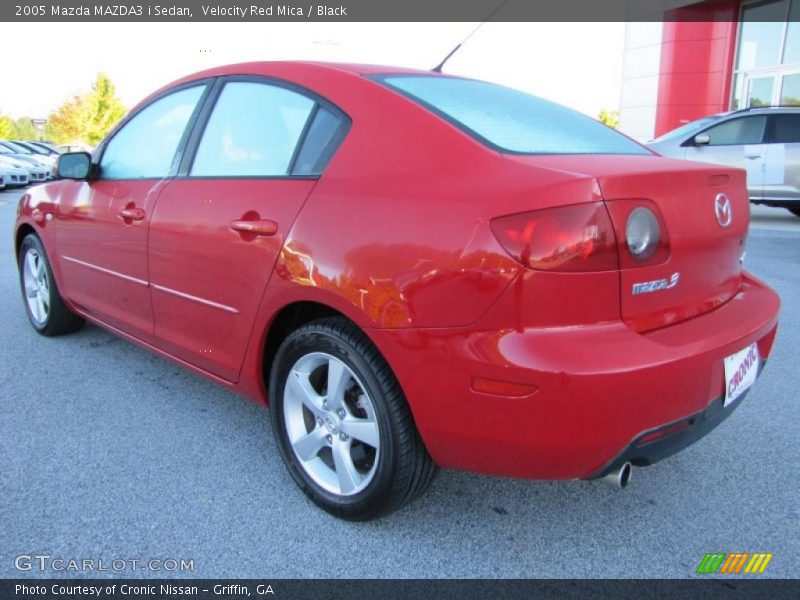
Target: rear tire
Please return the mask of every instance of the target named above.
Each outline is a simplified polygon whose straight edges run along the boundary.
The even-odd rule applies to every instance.
[[[37,235],[30,233],[23,239],[18,255],[19,275],[24,304],[30,323],[37,332],[45,336],[56,336],[74,332],[84,325],[84,319],[76,315],[69,310],[61,297],[42,242]]]
[[[314,321],[292,332],[279,347],[271,372],[269,390],[273,427],[282,457],[295,482],[314,503],[334,516],[349,520],[367,520],[388,514],[421,495],[432,481],[436,467],[428,454],[418,433],[402,390],[387,363],[364,333],[344,318],[335,317]]]

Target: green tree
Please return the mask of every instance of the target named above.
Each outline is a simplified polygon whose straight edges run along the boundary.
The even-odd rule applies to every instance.
[[[125,114],[126,110],[117,96],[115,87],[108,76],[103,73],[98,73],[93,86],[93,91],[90,96],[92,119],[91,117],[89,136],[86,141],[93,146],[97,145]]]
[[[5,115],[0,115],[0,139],[8,139],[14,137],[15,127],[14,121],[9,117]]]
[[[117,96],[115,87],[108,76],[98,72],[91,92],[75,95],[63,103],[60,107],[50,114],[45,129],[45,136],[57,143],[83,142],[93,146],[97,145],[114,125],[124,116],[126,110]]]
[[[611,111],[605,110],[601,110],[598,116],[598,120],[599,120],[606,125],[615,129],[618,128],[619,122],[619,112],[615,110]]]
[[[45,128],[45,137],[57,144],[80,142],[86,142],[90,125],[90,104],[86,95],[76,95],[75,95],[64,103],[55,111],[49,115]]]
[[[29,116],[25,116],[17,119],[14,123],[14,132],[12,137],[15,139],[24,140],[38,140],[40,137],[39,132],[33,124]]]

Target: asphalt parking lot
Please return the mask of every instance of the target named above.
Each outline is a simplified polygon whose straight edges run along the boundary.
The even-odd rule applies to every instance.
[[[765,577],[797,577],[800,560],[800,466],[798,459],[800,411],[797,359],[800,354],[800,219],[778,209],[755,208],[746,264],[750,270],[776,288],[783,299],[782,320],[772,360],[742,406],[714,432],[689,449],[648,469],[637,470],[625,492],[589,482],[546,483],[500,479],[448,471],[441,472],[426,497],[383,520],[362,524],[341,522],[316,509],[295,487],[279,458],[265,410],[92,325],[74,335],[48,340],[35,334],[26,320],[19,291],[11,238],[18,192],[0,193],[0,527],[0,577],[77,575],[70,573],[15,571],[14,558],[24,553],[66,558],[194,559],[194,571],[181,574],[196,577],[334,578],[391,577],[691,577],[706,552],[773,552]],[[124,576],[164,576],[172,573],[137,570]]]

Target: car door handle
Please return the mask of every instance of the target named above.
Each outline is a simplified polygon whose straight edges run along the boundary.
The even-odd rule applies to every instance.
[[[277,233],[278,229],[278,224],[274,221],[266,219],[253,221],[247,220],[235,220],[231,222],[230,227],[232,230],[244,233],[249,233],[261,236],[271,236]]]
[[[146,215],[144,209],[133,207],[127,207],[119,210],[119,218],[125,221],[140,221],[145,219]]]
[[[745,158],[752,160],[760,159],[763,158],[763,155],[751,154],[747,154],[749,155],[745,155]]]

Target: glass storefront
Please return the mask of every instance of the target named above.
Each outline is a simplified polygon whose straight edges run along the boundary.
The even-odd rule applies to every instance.
[[[786,105],[800,106],[800,0],[764,0],[743,3],[734,76],[732,107],[737,109],[753,106]]]

